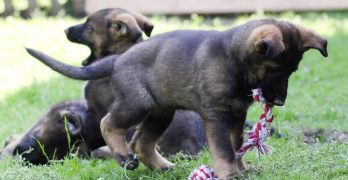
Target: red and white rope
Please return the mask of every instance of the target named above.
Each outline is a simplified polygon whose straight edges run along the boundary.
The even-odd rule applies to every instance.
[[[211,168],[205,165],[202,165],[200,166],[191,172],[191,173],[188,178],[188,180],[213,180],[217,179],[217,178],[214,173],[214,170]]]
[[[272,111],[272,105],[266,103],[266,101],[262,95],[262,93],[261,89],[253,89],[252,91],[253,99],[256,101],[260,102],[264,110],[264,112],[260,115],[260,119],[254,127],[252,131],[248,133],[248,137],[247,141],[244,142],[242,146],[236,153],[237,158],[241,158],[247,150],[257,147],[260,153],[263,154],[268,154],[270,149],[269,148],[264,142],[269,135],[270,133],[270,129],[269,124],[273,121],[274,117]]]

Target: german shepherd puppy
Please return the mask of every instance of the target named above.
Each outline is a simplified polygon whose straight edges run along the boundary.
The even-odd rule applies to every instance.
[[[124,52],[135,44],[142,41],[142,31],[149,37],[151,35],[154,25],[147,19],[143,15],[129,12],[123,9],[117,8],[112,9],[103,9],[89,16],[86,22],[71,27],[65,30],[67,37],[70,41],[88,46],[90,48],[91,52],[90,56],[82,63],[85,66],[92,64],[93,62],[109,55],[120,54]],[[106,77],[101,79],[88,81],[84,90],[84,94],[87,101],[89,111],[93,114],[95,119],[101,119],[108,111],[108,109],[114,98],[111,92],[110,77]]]
[[[84,101],[64,101],[51,107],[47,113],[26,132],[14,138],[10,138],[5,144],[5,148],[1,152],[1,157],[12,156],[20,152],[24,160],[33,164],[46,164],[49,160],[56,159],[61,159],[70,152],[74,152],[78,151],[78,154],[85,155],[89,155],[89,149],[95,149],[105,144],[103,140],[95,131],[95,126],[99,126],[99,122],[95,120],[90,119],[90,115],[87,111],[86,104]],[[96,134],[96,136],[85,135],[87,132]]]
[[[118,163],[124,165],[133,153],[137,154],[141,162],[152,169],[166,169],[174,165],[159,154],[155,147],[157,141],[170,124],[176,109],[192,110],[199,113],[203,119],[206,137],[213,161],[213,166],[219,178],[228,179],[246,169],[242,159],[236,159],[235,151],[241,147],[243,141],[242,136],[244,123],[248,108],[252,104],[251,89],[256,88],[261,88],[264,96],[268,103],[276,105],[284,105],[287,94],[288,80],[291,74],[296,71],[304,53],[308,50],[313,48],[319,50],[323,56],[327,56],[327,41],[313,32],[302,27],[294,25],[288,22],[270,19],[264,19],[250,22],[221,32],[217,31],[182,30],[165,33],[152,38],[136,45],[123,54],[108,57],[87,67],[76,67],[67,65],[35,50],[28,49],[29,53],[53,69],[71,78],[80,79],[96,79],[112,75],[112,88],[116,98],[111,109],[101,122],[102,135]],[[128,148],[124,136],[126,129],[138,123],[139,125]],[[135,161],[126,166],[129,170],[137,167]]]

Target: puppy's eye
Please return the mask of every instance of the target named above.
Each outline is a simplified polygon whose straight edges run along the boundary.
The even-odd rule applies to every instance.
[[[118,23],[116,23],[112,25],[112,29],[113,27],[116,31],[120,31],[122,29],[122,25]]]
[[[113,23],[111,26],[112,30],[116,31],[117,32],[122,34],[126,34],[127,32],[127,26],[125,24],[121,23]]]

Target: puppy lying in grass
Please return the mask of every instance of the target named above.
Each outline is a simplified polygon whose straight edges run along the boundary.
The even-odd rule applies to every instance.
[[[29,53],[53,69],[71,78],[88,80],[106,77],[111,77],[112,90],[116,97],[111,108],[101,122],[101,131],[117,162],[122,166],[128,161],[132,161],[132,154],[137,154],[141,162],[152,169],[167,169],[174,165],[159,154],[156,149],[156,144],[158,140],[170,124],[177,109],[192,110],[199,113],[203,119],[205,131],[213,161],[213,165],[219,178],[228,179],[246,169],[242,159],[236,159],[235,152],[242,144],[243,126],[248,108],[252,104],[251,89],[261,88],[267,102],[276,105],[283,105],[287,96],[288,80],[291,74],[296,71],[304,53],[308,50],[313,48],[319,50],[323,56],[327,56],[327,41],[311,31],[288,22],[270,19],[262,19],[249,22],[222,32],[214,31],[205,31],[183,30],[170,32],[159,35],[132,47],[123,54],[107,57],[96,63],[86,67],[76,67],[67,65],[35,50],[28,49]],[[140,124],[128,147],[124,138],[126,130],[136,124]],[[139,165],[134,161],[126,165],[127,169],[134,169]]]

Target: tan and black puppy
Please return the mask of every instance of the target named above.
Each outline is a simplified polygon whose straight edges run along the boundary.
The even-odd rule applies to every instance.
[[[252,21],[225,31],[206,31],[184,30],[170,32],[159,35],[132,47],[122,55],[108,57],[87,67],[73,67],[60,62],[44,54],[28,48],[29,53],[53,69],[71,78],[80,79],[95,79],[112,75],[112,87],[115,98],[112,107],[101,123],[102,134],[118,163],[124,165],[131,153],[135,153],[146,166],[156,169],[163,169],[174,166],[157,152],[155,146],[157,141],[170,124],[176,109],[186,109],[198,112],[203,117],[205,132],[213,161],[213,165],[219,178],[226,179],[247,169],[241,159],[236,159],[235,152],[242,144],[243,126],[248,108],[252,104],[251,89],[256,88],[261,88],[265,98],[268,102],[277,105],[284,105],[287,94],[288,80],[291,74],[296,71],[304,53],[308,50],[313,48],[319,50],[323,56],[327,56],[327,41],[311,31],[284,21],[269,19]],[[123,137],[127,128],[140,123],[129,147]],[[131,169],[137,166],[131,163],[126,168]]]
[[[124,52],[133,45],[142,41],[142,31],[149,37],[154,27],[154,26],[147,18],[140,14],[131,12],[118,8],[102,9],[89,16],[85,22],[81,24],[73,26],[65,30],[67,37],[70,41],[88,46],[90,48],[91,52],[90,56],[81,63],[85,66],[92,64],[94,61],[109,55],[120,54]],[[107,113],[108,109],[114,98],[111,92],[112,92],[110,84],[110,77],[88,81],[84,90],[84,95],[87,102],[88,110],[95,116],[94,119],[100,119]]]
[[[25,161],[34,164],[45,164],[52,160],[62,159],[70,153],[77,153],[78,155],[85,156],[93,155],[95,157],[101,158],[112,157],[110,150],[105,146],[106,144],[100,132],[100,120],[93,119],[94,117],[87,109],[86,101],[64,101],[53,106],[29,130],[23,134],[18,136],[12,136],[6,141],[4,149],[0,152],[0,158],[4,158],[10,156],[20,154]],[[158,143],[158,147],[162,154],[168,157],[182,151],[184,154],[195,155],[205,146],[205,139],[200,117],[195,112],[190,112],[178,111],[174,119],[172,124],[162,136]],[[136,128],[132,128],[127,131],[125,139],[129,142]],[[182,123],[190,118],[190,124]]]

